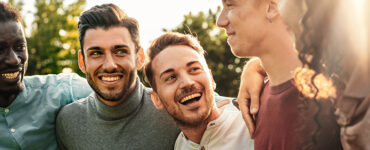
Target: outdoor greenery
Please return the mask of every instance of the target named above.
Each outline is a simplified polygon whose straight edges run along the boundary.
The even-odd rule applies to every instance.
[[[27,72],[28,75],[57,73],[61,73],[63,69],[68,71],[75,72],[84,77],[83,73],[79,70],[77,62],[77,53],[80,48],[79,43],[77,26],[78,18],[81,13],[86,2],[85,0],[76,0],[72,3],[68,5],[64,4],[62,0],[36,0],[34,4],[35,10],[33,15],[34,19],[31,25],[25,28],[31,28],[30,33],[27,37],[29,54],[29,64]],[[215,23],[220,9],[219,7],[216,12],[208,11],[208,13],[200,12],[195,15],[191,13],[185,15],[182,23],[174,29],[163,29],[164,32],[173,31],[184,33],[191,34],[197,37],[203,47],[207,52],[206,58],[209,66],[212,71],[215,80],[217,84],[216,90],[219,94],[227,96],[236,96],[239,84],[239,77],[246,59],[241,59],[233,56],[227,43],[227,36],[224,31],[218,28]],[[9,0],[7,1],[21,10],[24,4],[21,0]],[[143,74],[140,70],[138,74]],[[22,14],[24,19],[25,14]]]

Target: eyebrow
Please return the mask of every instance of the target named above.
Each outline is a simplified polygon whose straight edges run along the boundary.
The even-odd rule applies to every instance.
[[[112,49],[126,48],[130,48],[129,47],[128,45],[114,45]],[[93,47],[89,47],[87,50],[87,51],[92,50],[102,50],[102,48],[98,46],[91,46]]]
[[[114,49],[125,48],[129,48],[129,46],[127,45],[122,44],[124,45],[116,45],[113,47]]]
[[[199,61],[190,61],[192,62],[188,62],[186,65],[187,67],[192,65],[196,63],[199,63]]]
[[[172,72],[174,72],[174,70],[175,69],[172,68],[168,69],[164,71],[160,74],[160,78],[165,74]],[[196,63],[199,63],[199,61],[192,61],[190,62],[189,62],[185,65],[188,67]]]
[[[168,69],[164,71],[161,73],[159,78],[160,78],[165,74],[172,72],[174,72],[174,69],[170,68],[171,69]]]
[[[102,48],[97,46],[93,46],[86,49],[88,50],[85,51],[94,50],[101,50]]]

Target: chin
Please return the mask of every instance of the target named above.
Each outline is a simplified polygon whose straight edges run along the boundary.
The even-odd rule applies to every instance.
[[[0,89],[0,92],[3,92],[9,94],[17,94],[23,90],[23,82],[19,83],[21,84],[15,84],[17,85],[5,87]]]
[[[232,47],[231,50],[232,54],[237,57],[247,57],[247,56],[243,54],[242,50],[241,50],[238,48]]]

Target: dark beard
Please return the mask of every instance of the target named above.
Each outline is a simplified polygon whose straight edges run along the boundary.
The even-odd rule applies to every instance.
[[[107,101],[118,101],[125,97],[129,94],[130,94],[130,87],[133,83],[135,78],[135,75],[136,71],[132,71],[127,75],[129,75],[129,79],[127,84],[125,85],[120,93],[116,94],[109,94],[111,93],[106,94],[100,91],[100,90],[95,84],[92,80],[91,76],[88,72],[86,75],[86,78],[88,82],[91,87],[99,97],[100,97]]]

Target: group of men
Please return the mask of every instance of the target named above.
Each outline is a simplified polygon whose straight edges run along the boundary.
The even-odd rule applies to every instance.
[[[228,41],[234,55],[241,57],[255,56],[259,58],[250,62],[254,70],[263,70],[269,78],[261,93],[260,105],[254,100],[250,108],[247,100],[239,100],[239,107],[231,101],[214,93],[216,86],[204,56],[204,51],[199,42],[192,36],[179,33],[167,33],[155,39],[147,51],[147,59],[140,44],[138,21],[128,16],[115,4],[106,4],[95,6],[81,14],[78,25],[80,45],[81,49],[78,54],[78,64],[81,70],[86,76],[86,80],[74,74],[24,76],[27,68],[28,52],[21,18],[17,9],[5,3],[0,3],[0,124],[0,149],[173,149],[184,150],[195,149],[341,149],[339,129],[334,116],[329,111],[331,105],[322,105],[325,111],[319,112],[326,122],[321,133],[312,140],[312,134],[315,130],[312,120],[302,118],[299,114],[309,115],[316,108],[299,100],[299,92],[292,81],[294,70],[301,65],[297,55],[293,30],[280,15],[279,2],[272,0],[223,0],[223,9],[217,21],[218,26],[225,29],[228,35]],[[145,79],[153,89],[145,87],[138,78],[137,70],[144,66]],[[325,144],[315,144],[315,140],[324,140]],[[227,103],[217,107],[216,100]],[[248,75],[242,74],[242,82],[245,76],[253,76],[253,71]],[[304,109],[299,109],[302,104],[308,107]],[[249,115],[258,113],[257,117]]]

